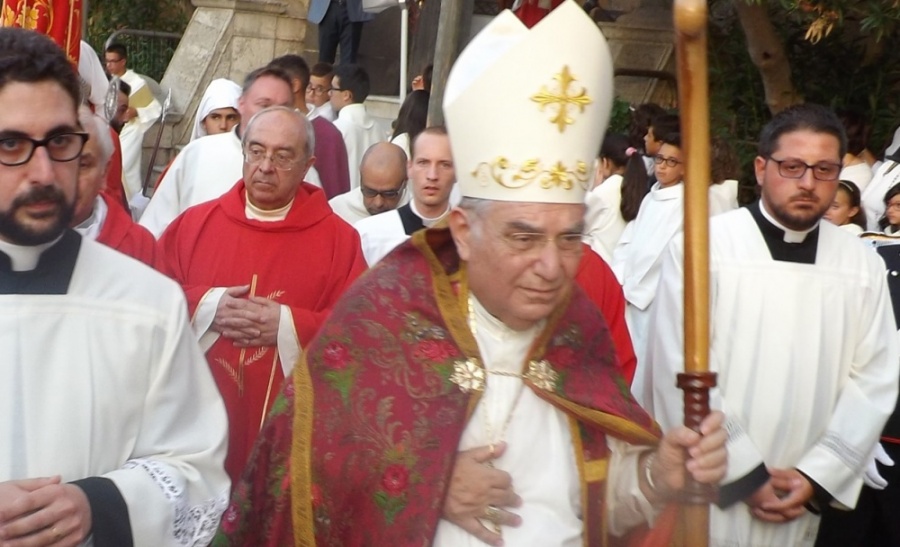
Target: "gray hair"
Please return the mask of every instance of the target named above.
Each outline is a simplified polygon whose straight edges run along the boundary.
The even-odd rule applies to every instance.
[[[482,231],[483,221],[489,213],[495,201],[481,198],[467,197],[462,197],[458,205],[459,208],[469,213],[469,225],[473,234],[479,239],[482,235]]]
[[[78,111],[79,122],[83,129],[89,133],[91,139],[95,139],[98,145],[101,164],[105,166],[110,160],[114,152],[114,146],[110,133],[110,127],[104,119],[93,113],[87,106],[81,105]]]
[[[307,119],[305,115],[293,108],[279,105],[266,108],[258,112],[250,119],[242,133],[241,143],[243,148],[247,146],[250,133],[251,134],[252,128],[259,118],[266,114],[279,111],[283,111],[292,114],[299,123],[306,135],[306,144],[303,151],[307,160],[314,155],[315,145],[315,135],[312,123]]]

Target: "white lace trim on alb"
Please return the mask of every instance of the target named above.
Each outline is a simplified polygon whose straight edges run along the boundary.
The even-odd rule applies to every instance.
[[[198,505],[189,505],[182,478],[167,465],[156,460],[137,459],[126,462],[124,469],[138,468],[146,472],[162,491],[167,499],[175,508],[175,516],[173,524],[174,536],[179,545],[188,546],[206,546],[211,542],[219,525],[220,519],[227,506],[229,493],[227,489],[214,498],[206,500]]]

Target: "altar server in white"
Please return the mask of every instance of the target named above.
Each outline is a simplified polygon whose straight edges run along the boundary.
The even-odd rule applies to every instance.
[[[445,127],[436,126],[424,129],[413,141],[412,156],[408,163],[408,176],[411,186],[412,199],[402,207],[360,220],[353,225],[360,234],[362,249],[368,265],[373,266],[396,247],[407,240],[414,232],[426,227],[432,227],[447,217],[454,202],[452,194],[456,179],[449,139]]]
[[[230,490],[223,466],[227,430],[224,406],[190,329],[184,297],[178,285],[143,264],[67,229],[75,205],[80,155],[88,136],[78,124],[79,81],[65,55],[50,39],[28,30],[0,28],[0,253],[0,343],[7,354],[0,362],[0,529],[0,543],[12,545],[123,547],[208,545],[222,513]]]
[[[757,204],[712,218],[710,230],[710,366],[718,375],[718,389],[713,391],[712,406],[722,408],[727,418],[729,470],[711,515],[711,546],[813,546],[820,518],[808,509],[825,505],[852,508],[856,503],[870,455],[896,402],[900,353],[882,261],[841,228],[820,220],[834,199],[846,143],[842,126],[832,111],[818,105],[799,105],[777,114],[762,131],[754,167],[762,198]],[[681,395],[672,389],[677,371],[682,369],[683,242],[677,237],[668,249],[649,330],[648,364],[652,372],[647,388],[649,408],[664,429],[682,421]]]

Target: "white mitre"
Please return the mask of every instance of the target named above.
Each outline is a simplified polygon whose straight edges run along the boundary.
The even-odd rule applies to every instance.
[[[443,108],[449,134],[459,188],[462,196],[503,201],[583,204],[593,173],[592,166],[608,123],[613,99],[613,64],[606,41],[596,24],[573,0],[566,0],[529,31],[510,11],[503,11],[475,37],[459,56],[450,73],[445,90]]]

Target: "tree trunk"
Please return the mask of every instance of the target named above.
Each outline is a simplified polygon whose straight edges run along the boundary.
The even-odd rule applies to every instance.
[[[766,3],[748,3],[752,0],[734,0],[736,11],[747,41],[747,48],[752,61],[757,68],[763,81],[766,103],[771,113],[775,114],[794,104],[803,102],[803,98],[798,94],[792,83],[790,66],[782,41],[776,33],[767,12]]]

